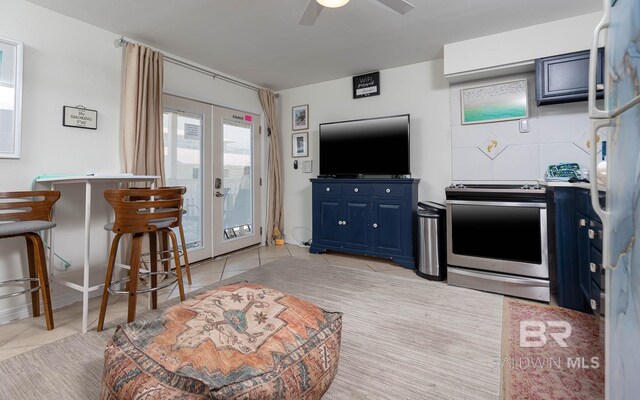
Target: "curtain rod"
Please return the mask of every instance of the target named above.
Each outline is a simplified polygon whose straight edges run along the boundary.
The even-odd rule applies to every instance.
[[[163,53],[164,59],[165,60],[176,65],[210,76],[215,79],[218,78],[224,81],[249,89],[257,92],[260,88],[218,73],[216,73],[184,61],[168,56]],[[115,40],[115,47],[122,47],[132,42],[128,41],[122,37]]]

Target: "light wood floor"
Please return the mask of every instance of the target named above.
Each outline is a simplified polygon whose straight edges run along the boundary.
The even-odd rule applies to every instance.
[[[365,257],[351,256],[334,253],[318,255],[310,254],[307,248],[287,244],[283,246],[253,248],[214,260],[195,264],[191,267],[192,285],[187,285],[185,280],[185,293],[189,292],[271,262],[279,258],[291,256],[323,262],[344,267],[419,279],[414,272],[387,261]],[[36,318],[30,317],[0,325],[0,361],[77,333],[81,332],[82,304],[80,302],[54,310],[55,330],[47,331],[43,316]],[[107,310],[107,322],[127,315],[127,303],[126,296],[111,296],[110,304]],[[90,298],[89,311],[90,330],[95,330],[100,304],[100,297]],[[178,288],[174,285],[159,291],[159,303],[178,296]],[[147,306],[147,296],[139,296],[138,310],[143,311]]]

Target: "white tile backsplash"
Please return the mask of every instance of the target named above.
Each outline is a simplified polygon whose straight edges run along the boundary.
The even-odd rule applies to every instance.
[[[591,124],[587,114],[587,103],[583,102],[537,107],[535,100],[535,78],[533,73],[528,73],[450,85],[450,92],[452,147],[452,180],[457,181],[524,181],[544,179],[544,173],[548,165],[563,162],[577,162],[583,168],[589,168],[588,144]],[[469,125],[461,125],[460,92],[462,88],[478,86],[518,79],[528,79],[529,103],[529,133],[520,133],[519,120]],[[491,144],[491,151],[486,150]],[[598,151],[602,148],[599,142]]]
[[[493,180],[501,181],[524,180],[537,180],[539,175],[538,167],[539,165],[539,144],[528,144],[526,145],[512,145],[508,147],[492,162],[493,172]]]
[[[493,178],[492,160],[489,158],[476,147],[465,147],[463,148],[456,148],[452,155],[452,178],[454,181],[465,180],[471,181],[476,180],[492,180]]]
[[[580,166],[581,170],[589,167],[589,155],[574,143],[549,143],[540,145],[540,175],[543,177],[548,166],[554,164],[570,162],[577,162]]]

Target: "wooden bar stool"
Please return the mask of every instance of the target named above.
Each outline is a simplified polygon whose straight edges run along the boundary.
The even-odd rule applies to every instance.
[[[142,250],[142,241],[145,234],[149,234],[150,254],[157,254],[157,233],[166,234],[171,239],[176,267],[176,276],[181,302],[185,297],[176,236],[170,228],[181,218],[183,209],[183,188],[165,188],[161,189],[138,189],[106,190],[104,196],[115,212],[115,219],[110,228],[115,234],[112,244],[108,263],[97,330],[101,332],[103,328],[109,294],[128,294],[128,322],[135,321],[137,294],[151,292],[152,300],[152,308],[157,308],[157,290],[168,286],[174,282],[168,282],[161,286],[157,286],[157,276],[166,272],[157,272],[157,257],[151,257],[149,275],[151,284],[149,289],[138,290],[138,283],[140,275],[140,262]],[[112,282],[118,245],[124,234],[129,234],[133,236],[130,260],[130,267],[129,276]],[[128,286],[126,291],[116,290],[114,286],[126,282]]]
[[[184,231],[182,223],[182,217],[188,212],[184,209],[179,219],[174,221],[170,228],[178,228],[182,249],[181,253],[183,257],[185,270],[187,277],[188,284],[191,285],[192,281],[191,277],[186,243]],[[161,260],[163,262],[165,271],[169,271],[169,257],[166,255],[171,252],[168,246],[168,236],[166,232],[162,232],[162,248],[160,252]],[[171,189],[180,190],[183,198],[187,188],[179,186],[180,187],[163,187],[159,189]]]
[[[182,223],[182,217],[187,214],[187,210],[184,208],[179,220],[174,221],[170,228],[177,228],[179,232],[182,249],[179,253],[183,257],[185,270],[187,277],[188,284],[191,285],[192,281],[190,271],[185,235]],[[161,248],[157,255],[164,266],[164,271],[169,271],[170,267],[169,265],[172,255],[172,250],[169,249],[169,240],[167,232],[163,232],[161,235]],[[175,187],[162,187],[159,189],[173,189],[180,190],[183,197],[186,192],[186,188],[181,186],[177,186]],[[150,257],[150,253],[142,254],[142,263],[146,265],[147,264],[146,257]]]
[[[17,283],[30,282],[30,289],[0,296],[0,299],[16,296],[29,292],[31,293],[33,317],[38,317],[40,313],[40,307],[38,289],[42,294],[47,330],[52,330],[54,325],[44,245],[38,232],[42,230],[48,230],[53,228],[57,225],[51,221],[51,211],[54,204],[60,197],[60,191],[22,191],[18,192],[0,192],[0,239],[24,236],[26,241],[29,267],[29,278],[0,282],[0,285],[13,285]]]

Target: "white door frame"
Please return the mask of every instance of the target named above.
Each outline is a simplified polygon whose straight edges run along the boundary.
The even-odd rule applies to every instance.
[[[190,263],[213,257],[212,236],[212,217],[211,176],[212,164],[211,157],[208,157],[207,150],[211,148],[212,144],[212,119],[211,106],[205,103],[167,94],[163,94],[163,109],[169,111],[180,113],[202,115],[203,121],[201,150],[202,208],[201,212],[202,218],[202,236],[201,247],[188,250]]]
[[[224,149],[223,136],[225,123],[236,125],[243,125],[251,128],[252,140],[252,201],[252,234],[247,236],[229,239],[224,239],[223,212],[224,197],[215,197],[217,189],[213,187],[213,248],[214,256],[225,254],[253,245],[260,244],[262,240],[262,215],[261,211],[262,199],[262,166],[261,162],[262,148],[260,129],[260,115],[214,106],[213,110],[214,138],[212,153],[214,159],[212,176],[213,180],[220,178],[224,187],[223,153]]]

